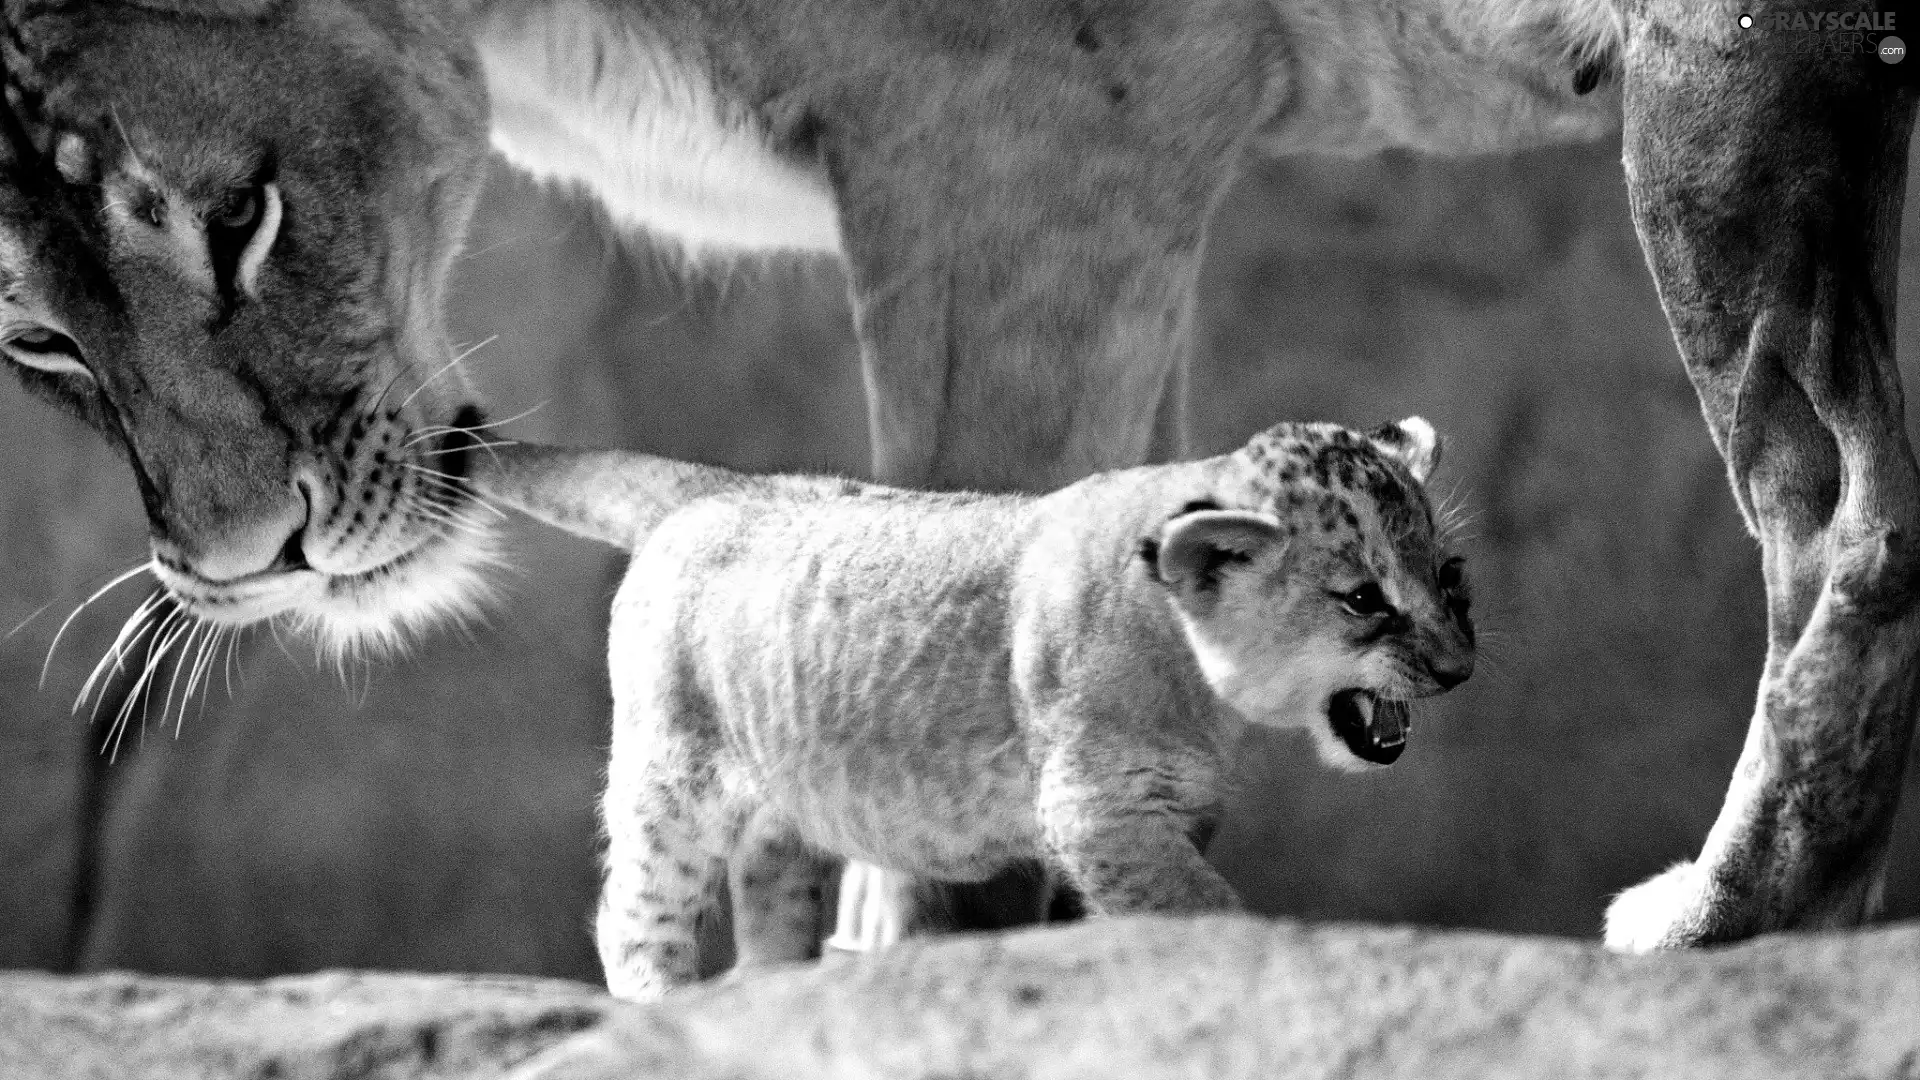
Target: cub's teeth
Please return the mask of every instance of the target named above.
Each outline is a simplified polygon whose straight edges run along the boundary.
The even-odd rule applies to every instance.
[[[1398,746],[1404,743],[1410,725],[1406,704],[1401,701],[1375,701],[1371,722],[1368,726],[1368,733],[1375,743],[1383,747]]]
[[[1355,695],[1355,706],[1364,725],[1370,732],[1373,726],[1375,706],[1374,700],[1371,694],[1362,692]]]

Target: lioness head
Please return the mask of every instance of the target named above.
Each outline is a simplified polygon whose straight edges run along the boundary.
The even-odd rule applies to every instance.
[[[192,615],[227,625],[289,615],[338,645],[383,639],[464,602],[476,546],[461,477],[477,420],[440,321],[443,283],[476,197],[487,142],[476,60],[426,15],[399,4],[378,22],[344,3],[237,0],[85,0],[48,4],[7,0],[0,175],[0,354],[31,388],[73,409],[126,451],[146,507],[156,575]]]
[[[1424,484],[1438,460],[1438,438],[1424,419],[1412,418],[1364,435],[1328,424],[1283,424],[1264,432],[1226,460],[1213,497],[1188,504],[1141,547],[1178,612],[1203,673],[1223,700],[1254,722],[1308,729],[1325,761],[1339,767],[1390,764],[1404,749],[1408,728],[1406,700],[1439,693],[1468,679],[1474,667],[1474,637],[1462,560],[1444,549]]]

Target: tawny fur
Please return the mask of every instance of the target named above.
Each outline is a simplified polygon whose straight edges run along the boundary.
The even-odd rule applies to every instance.
[[[604,813],[610,848],[598,940],[611,989],[622,996],[647,997],[695,977],[695,923],[731,866],[739,961],[748,966],[804,959],[817,946],[821,874],[846,857],[942,881],[973,882],[1033,859],[1059,872],[1095,913],[1214,910],[1238,903],[1196,844],[1218,817],[1232,721],[1305,729],[1330,765],[1362,766],[1329,725],[1328,700],[1355,687],[1394,701],[1436,693],[1472,670],[1472,629],[1422,485],[1436,453],[1431,428],[1416,418],[1365,437],[1330,425],[1280,425],[1221,458],[1102,474],[1043,497],[927,494],[821,477],[756,478],[632,453],[508,446],[476,463],[478,489],[566,528],[637,550],[614,604],[608,645],[616,714]],[[1375,582],[1392,614],[1349,611],[1340,598]]]

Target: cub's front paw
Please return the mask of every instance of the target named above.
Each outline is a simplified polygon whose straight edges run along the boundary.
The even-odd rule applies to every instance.
[[[1216,874],[1203,877],[1190,883],[1190,887],[1175,904],[1175,909],[1185,913],[1198,914],[1239,911],[1244,909],[1244,902],[1237,892],[1222,878]]]
[[[1142,873],[1131,879],[1093,888],[1082,885],[1082,893],[1092,913],[1103,916],[1142,914],[1195,915],[1242,910],[1245,904],[1225,880],[1207,868],[1207,872],[1182,874],[1177,872]]]

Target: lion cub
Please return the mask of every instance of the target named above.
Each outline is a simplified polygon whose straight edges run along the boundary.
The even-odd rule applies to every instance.
[[[696,977],[695,923],[730,870],[739,963],[750,966],[805,959],[817,950],[819,885],[841,857],[947,881],[978,881],[1017,861],[1042,860],[1064,875],[1094,913],[1193,912],[1236,906],[1236,896],[1195,845],[1218,817],[1229,718],[1308,730],[1326,762],[1349,769],[1394,762],[1408,734],[1406,700],[1438,693],[1469,678],[1475,657],[1461,560],[1442,549],[1423,483],[1438,458],[1434,429],[1415,417],[1365,434],[1326,424],[1280,424],[1222,457],[1100,474],[1043,497],[923,493],[820,477],[756,477],[633,453],[518,446],[475,457],[477,490],[557,525],[637,552],[613,604],[609,651],[615,714],[604,814],[610,849],[596,936],[612,992],[648,997]]]

